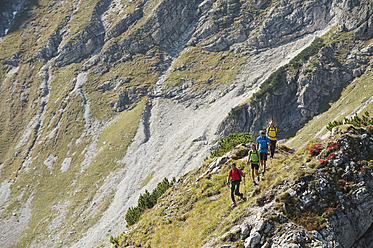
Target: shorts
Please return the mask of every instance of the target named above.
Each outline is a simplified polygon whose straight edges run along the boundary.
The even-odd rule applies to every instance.
[[[252,169],[256,170],[259,170],[259,165],[260,164],[256,163],[251,162],[251,169],[254,170]]]
[[[267,152],[261,152],[260,155],[261,160],[263,161],[267,161]]]

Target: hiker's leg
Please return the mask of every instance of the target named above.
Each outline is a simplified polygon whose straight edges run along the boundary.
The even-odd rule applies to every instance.
[[[254,177],[254,168],[252,168],[251,171],[252,180],[254,181],[255,180]]]
[[[235,182],[236,186],[235,191],[235,195],[240,196],[239,188],[240,184],[240,182],[238,181]]]
[[[271,140],[270,147],[270,157],[273,158],[276,146],[276,142],[278,141],[274,140]]]
[[[263,169],[264,166],[263,153],[260,153],[261,161],[260,160],[260,165]]]
[[[266,167],[267,153],[260,153],[261,159],[263,170],[262,174],[263,173],[267,172],[266,171]]]
[[[235,194],[236,195],[240,197],[241,198],[243,198],[243,193],[240,193],[239,190],[240,185],[240,181],[237,181],[236,189]]]

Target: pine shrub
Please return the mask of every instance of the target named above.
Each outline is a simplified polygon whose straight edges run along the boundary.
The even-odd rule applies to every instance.
[[[253,136],[249,133],[234,133],[228,135],[227,138],[223,139],[222,140],[218,142],[218,148],[214,151],[211,154],[211,158],[218,157],[222,156],[223,155],[228,152],[235,147],[240,144],[252,143],[254,140]]]
[[[366,111],[362,117],[359,117],[356,113],[354,117],[348,118],[345,117],[344,120],[340,121],[337,121],[329,122],[326,128],[331,132],[334,127],[346,124],[351,124],[351,125],[359,127],[373,125],[373,117],[370,117],[370,115],[368,111]]]
[[[157,203],[157,199],[164,194],[167,190],[169,188],[176,182],[175,177],[170,183],[166,177],[162,182],[158,183],[157,187],[153,190],[151,194],[146,189],[144,193],[145,194],[140,194],[138,201],[138,205],[135,207],[130,207],[127,212],[125,216],[126,221],[127,223],[127,227],[131,226],[139,221],[140,217],[144,212],[146,210],[151,208]]]

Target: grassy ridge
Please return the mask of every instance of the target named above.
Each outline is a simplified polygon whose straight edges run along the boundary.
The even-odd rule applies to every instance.
[[[246,192],[248,198],[248,202],[240,202],[237,208],[231,208],[230,192],[229,188],[225,185],[227,175],[230,168],[229,164],[223,165],[222,170],[216,174],[208,174],[204,177],[197,180],[200,176],[208,167],[212,159],[206,160],[204,164],[198,171],[190,172],[182,178],[180,183],[175,184],[160,200],[153,210],[146,211],[135,228],[128,233],[118,237],[120,247],[128,245],[133,245],[165,247],[199,247],[212,237],[217,237],[230,229],[233,225],[238,224],[248,213],[244,211],[249,207],[253,207],[257,204],[257,200],[264,196],[267,191],[284,180],[290,181],[304,173],[301,166],[302,155],[293,155],[281,150],[272,163],[268,165],[269,170],[264,178],[257,187],[253,187],[251,180],[248,176],[241,186],[241,192]],[[230,160],[237,163],[239,168],[243,168],[244,172],[248,173],[248,167],[240,160]],[[218,240],[216,244],[222,244],[227,240]]]

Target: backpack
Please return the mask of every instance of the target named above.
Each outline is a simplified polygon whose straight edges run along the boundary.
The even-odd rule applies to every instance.
[[[259,140],[264,140],[265,142],[265,147],[260,149],[268,149],[267,139],[266,138],[267,136],[262,137],[264,138],[260,137],[259,136]]]
[[[237,172],[239,176],[239,180],[241,183],[242,179],[242,176],[239,172],[239,170],[240,169],[236,168],[236,174]],[[232,179],[233,181],[233,173],[234,173],[232,169],[231,168],[231,173]]]
[[[251,154],[250,159],[251,162],[259,162],[259,156],[260,156],[258,152],[258,150],[254,151],[256,152],[250,151],[248,152]],[[255,152],[258,158],[258,161],[253,161],[252,158],[252,154],[255,154]]]
[[[274,128],[268,127],[267,129],[268,137],[271,139],[276,139],[276,136],[271,136],[271,134],[274,134],[275,135],[277,131],[277,129],[275,126]]]

